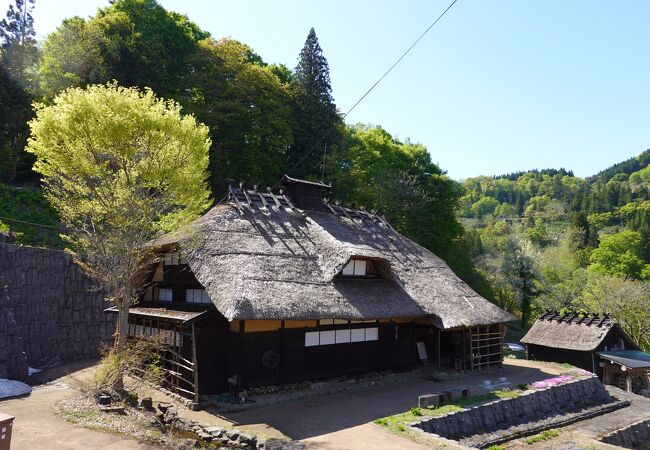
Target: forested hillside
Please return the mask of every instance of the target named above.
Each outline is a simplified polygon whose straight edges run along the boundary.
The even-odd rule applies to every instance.
[[[497,302],[509,310],[520,312],[524,327],[533,315],[547,309],[584,310],[613,313],[629,326],[628,330],[647,346],[650,330],[650,236],[650,150],[636,157],[615,165],[587,179],[582,179],[563,169],[536,170],[494,177],[485,176],[467,179],[462,184],[464,190],[459,213],[466,228],[465,241],[473,256],[475,263],[490,281]]]
[[[31,169],[33,159],[24,149],[29,133],[28,121],[33,115],[31,102],[49,103],[66,88],[116,82],[121,85],[150,89],[157,95],[180,103],[184,113],[193,114],[210,129],[210,181],[214,202],[222,199],[229,181],[264,187],[276,185],[283,174],[310,179],[323,179],[334,185],[333,198],[382,211],[399,230],[450,261],[459,274],[488,294],[468,255],[454,248],[459,246],[462,228],[455,214],[461,193],[460,184],[446,176],[444,171],[432,162],[429,152],[422,145],[399,141],[380,126],[346,125],[332,96],[328,63],[314,30],[305,30],[307,37],[301,50],[302,42],[296,42],[296,65],[293,70],[283,65],[270,63],[245,44],[234,39],[217,37],[199,27],[187,17],[165,9],[154,0],[115,0],[89,18],[69,17],[39,45],[35,42],[31,11],[39,6],[35,0],[16,0],[0,27],[2,43],[0,75],[0,180],[8,185],[38,187],[38,180]],[[37,239],[28,224],[18,221],[21,195],[16,195],[12,208],[4,208],[4,227],[19,233],[18,242],[35,245],[61,243],[55,239]],[[43,209],[51,216],[41,222],[48,226],[57,221],[51,210]],[[5,187],[6,192],[22,193],[14,187]]]
[[[284,174],[332,183],[334,199],[382,211],[398,230],[438,254],[466,281],[481,294],[522,317],[522,328],[541,310],[566,308],[613,312],[635,339],[649,346],[650,212],[650,150],[583,180],[565,169],[534,170],[493,177],[483,176],[455,182],[430,157],[438,152],[407,140],[401,142],[379,125],[346,125],[332,95],[328,63],[314,30],[306,30],[306,42],[296,42],[296,67],[268,62],[245,43],[200,29],[189,17],[167,10],[153,0],[114,0],[90,18],[69,17],[40,43],[36,43],[31,12],[39,6],[36,0],[16,0],[0,25],[0,173],[0,228],[17,234],[17,242],[32,245],[63,246],[57,235],[57,218],[40,193],[31,155],[25,152],[33,101],[48,104],[66,88],[112,83],[152,90],[156,95],[180,103],[183,113],[193,114],[210,129],[210,181],[213,201],[222,199],[229,182],[274,186]]]

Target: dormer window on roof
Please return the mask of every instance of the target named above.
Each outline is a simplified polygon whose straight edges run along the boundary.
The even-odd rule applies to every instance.
[[[368,278],[377,278],[378,276],[377,272],[374,267],[372,261],[368,259],[358,258],[352,258],[343,268],[339,275],[343,277]]]

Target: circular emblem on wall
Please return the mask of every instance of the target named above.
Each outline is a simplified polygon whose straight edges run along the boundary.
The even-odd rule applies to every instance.
[[[264,352],[262,358],[262,362],[263,366],[267,368],[274,369],[278,367],[280,363],[280,354],[277,350],[273,349],[269,349]]]

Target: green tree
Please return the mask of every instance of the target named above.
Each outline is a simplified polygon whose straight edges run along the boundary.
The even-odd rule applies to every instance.
[[[323,154],[327,145],[329,155],[335,154],[339,151],[342,138],[342,120],[338,113],[332,96],[328,62],[324,56],[313,27],[308,35],[304,46],[300,53],[298,63],[291,84],[291,88],[294,106],[293,116],[295,124],[294,131],[294,141],[289,150],[288,157],[289,168],[294,168],[291,174],[303,178],[321,178],[323,163]]]
[[[599,241],[598,234],[593,226],[590,224],[586,215],[583,211],[579,211],[572,214],[570,218],[571,222],[568,231],[567,238],[569,247],[574,253],[580,266],[585,268],[588,264],[592,249],[598,246]]]
[[[7,72],[12,79],[24,88],[28,88],[34,80],[29,78],[38,59],[38,50],[36,46],[33,13],[35,0],[14,0],[14,4],[10,4],[6,17],[0,23],[0,47],[2,51],[2,60]]]
[[[545,247],[551,244],[552,242],[551,238],[549,237],[548,232],[544,223],[541,219],[536,219],[534,226],[526,229],[525,235],[528,240],[535,245],[539,247]]]
[[[448,177],[431,159],[424,145],[398,141],[380,127],[358,125],[347,128],[344,158],[337,160],[337,165],[331,168],[334,198],[355,203],[360,206],[381,211],[400,232],[442,256],[448,252],[450,243],[461,235],[462,229],[455,216],[461,191],[459,185]]]
[[[135,35],[134,52],[125,59],[123,65],[115,66],[116,76],[113,77],[128,86],[151,87],[159,96],[182,100],[186,92],[186,84],[191,68],[190,59],[195,53],[197,49],[196,43],[209,37],[209,33],[202,30],[185,15],[166,10],[155,0],[115,0],[111,6],[100,11],[98,18],[121,13],[126,14],[133,25]],[[122,62],[122,58],[116,58],[117,62]]]
[[[650,351],[650,283],[640,281],[628,280],[617,277],[592,274],[587,283],[581,295],[575,299],[574,307],[583,308],[589,311],[603,311],[611,314],[634,341],[646,351]]]
[[[151,90],[143,92],[111,84],[106,86],[97,85],[84,89],[76,88],[67,90],[55,98],[52,106],[36,105],[36,116],[30,123],[31,135],[28,150],[38,157],[34,168],[43,178],[43,185],[47,198],[57,211],[67,230],[65,237],[70,243],[77,257],[98,281],[107,296],[118,307],[118,325],[114,349],[118,355],[126,350],[129,307],[142,291],[137,276],[149,261],[148,251],[144,244],[161,233],[172,231],[194,219],[209,205],[209,191],[206,184],[209,146],[208,129],[190,116],[182,116],[178,104],[156,98]]]
[[[125,79],[124,74],[129,72],[129,66],[134,65],[136,32],[129,17],[124,13],[113,13],[94,18],[87,21],[78,17],[66,18],[59,27],[47,37],[44,43],[39,72],[42,95],[49,100],[68,87],[84,87],[91,84],[100,84],[114,79],[124,84],[129,84],[130,78]]]
[[[185,16],[168,11],[154,0],[116,0],[87,21],[77,17],[66,19],[59,28],[46,39],[41,63],[39,68],[43,94],[50,99],[63,89],[72,86],[84,87],[89,84],[104,83],[113,79],[126,86],[150,87],[157,95],[182,101],[190,91],[187,80],[191,70],[190,60],[197,52],[197,42],[210,36]]]
[[[599,246],[592,253],[590,259],[591,264],[589,269],[599,273],[618,276],[627,279],[641,279],[644,274],[647,265],[642,258],[643,250],[641,233],[629,230],[607,236],[602,238]]]
[[[32,117],[31,96],[9,75],[4,66],[0,63],[0,181],[11,183],[18,179],[30,178],[33,160],[32,155],[27,154],[24,149],[29,131],[26,122]]]
[[[286,169],[286,151],[292,140],[291,117],[291,102],[287,86],[283,85],[273,69],[265,64],[248,46],[231,39],[214,40],[206,39],[198,44],[199,49],[193,61],[193,74],[189,79],[193,97],[186,102],[188,108],[210,127],[213,144],[210,155],[212,174],[211,184],[215,196],[222,193],[228,178],[253,184],[272,186],[282,175]]]
[[[498,201],[491,197],[484,196],[486,197],[482,197],[471,206],[470,210],[474,217],[480,219],[484,217],[485,215],[492,214],[499,205]]]
[[[0,181],[11,183],[17,180],[29,179],[31,174],[30,169],[34,159],[24,151],[28,133],[27,122],[32,116],[31,106],[32,96],[36,88],[35,70],[38,57],[32,13],[34,6],[34,0],[17,0],[9,6],[5,19],[0,22]]]
[[[531,251],[524,245],[514,238],[510,238],[507,243],[506,250],[501,268],[506,281],[515,292],[521,308],[521,324],[522,328],[527,326],[530,320],[533,301],[540,293],[538,287],[539,273],[535,262],[535,258],[531,255]]]

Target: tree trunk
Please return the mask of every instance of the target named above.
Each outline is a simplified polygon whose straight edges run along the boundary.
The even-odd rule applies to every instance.
[[[127,344],[128,330],[128,322],[129,306],[127,303],[122,305],[118,306],[118,314],[117,333],[115,345],[115,349],[118,354],[120,354],[126,351]]]
[[[120,357],[127,351],[127,343],[129,323],[128,321],[129,313],[129,301],[125,301],[118,305],[118,314],[117,331],[115,339],[114,349],[116,353],[118,362],[117,371],[113,388],[118,391],[122,391],[124,388],[124,369],[122,366]]]

